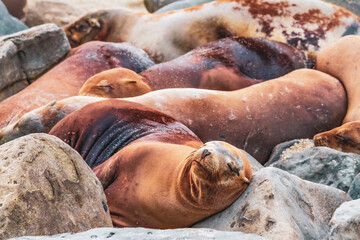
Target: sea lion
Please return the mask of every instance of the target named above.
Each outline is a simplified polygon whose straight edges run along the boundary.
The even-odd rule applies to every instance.
[[[151,90],[156,90],[168,88],[198,88],[230,91],[239,89],[267,80],[282,76],[298,68],[313,67],[314,63],[314,59],[301,51],[293,47],[286,44],[261,38],[239,37],[231,37],[212,42],[199,47],[171,61],[155,65],[137,75],[133,72],[125,69],[111,70],[98,74],[87,81],[80,92],[80,95],[84,95],[106,97],[116,97],[120,98],[140,95]],[[112,86],[112,88],[106,87],[102,85]],[[133,84],[128,83],[130,78]]]
[[[21,20],[25,16],[24,9],[25,5],[26,7],[27,1],[28,0],[2,0],[3,4],[4,3],[8,10],[11,15]]]
[[[86,96],[95,96],[108,98],[129,97],[137,96],[151,91],[149,85],[144,82],[144,78],[133,71],[129,69],[123,68],[114,68],[97,74],[93,76],[87,80],[79,91],[79,95]]]
[[[122,9],[114,10],[106,10],[90,13],[64,28],[73,47],[92,40],[98,40],[114,42],[129,42],[144,50],[157,62],[169,61],[203,44],[226,37],[235,36],[262,37],[286,43],[299,48],[311,51],[318,52],[321,48],[347,34],[358,34],[360,18],[346,9],[318,0],[218,0],[189,8],[157,14],[136,13]]]
[[[111,99],[90,104],[64,118],[49,132],[67,143],[81,154],[86,162],[93,170],[103,185],[112,219],[115,226],[120,227],[133,227],[170,228],[187,227],[227,207],[239,197],[250,182],[252,175],[250,163],[241,150],[224,142],[211,142],[203,144],[189,129],[169,116],[136,103]]]
[[[348,108],[347,113],[343,121],[343,123],[360,120],[360,70],[359,66],[360,62],[360,36],[346,36],[328,46],[321,51],[319,53],[317,57],[316,69],[336,77],[342,82],[346,90],[348,101]]]
[[[346,111],[346,93],[340,82],[329,75],[316,70],[300,69],[279,78],[264,82],[242,89],[234,91],[221,91],[197,89],[167,89],[155,91],[139,96],[125,99],[133,102],[137,102],[173,117],[191,129],[203,142],[215,140],[225,141],[244,150],[256,158],[260,163],[264,164],[270,155],[272,150],[277,144],[294,139],[311,138],[317,133],[329,130],[340,125]],[[60,100],[52,106],[35,110],[32,116],[18,120],[28,124],[0,130],[0,141],[13,134],[22,134],[30,129],[37,127],[37,132],[49,127],[41,119],[52,119],[49,123],[57,122],[64,116],[57,114],[56,108],[62,104]],[[102,98],[80,96],[67,99],[66,105],[81,104],[102,100]],[[77,109],[71,105],[72,110]]]
[[[349,152],[353,153],[360,154],[360,121],[353,121],[342,125],[342,126],[332,129],[332,130],[315,135],[313,139],[315,146],[323,146],[328,147],[344,152]]]
[[[8,98],[0,103],[0,127],[4,127],[9,123],[14,122],[25,113],[48,103],[53,100],[57,100],[72,96],[77,95],[79,90],[87,79],[95,74],[105,70],[117,67],[123,67],[128,68],[137,72],[141,72],[154,64],[145,52],[127,43],[114,43],[92,42],[75,49],[68,54],[67,58],[50,70],[29,86],[20,92]]]

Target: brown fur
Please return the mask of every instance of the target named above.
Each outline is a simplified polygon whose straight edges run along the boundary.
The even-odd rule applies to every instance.
[[[58,123],[50,132],[66,142],[80,153],[91,167],[103,185],[114,225],[118,227],[135,227],[168,228],[188,227],[196,222],[224,209],[238,198],[246,188],[252,177],[252,172],[250,164],[244,154],[238,149],[231,145],[224,142],[211,142],[204,144],[186,127],[169,116],[138,104],[125,101],[113,100],[106,100],[91,104],[71,114]]]
[[[144,82],[144,78],[139,75],[133,71],[129,69],[123,68],[115,68],[100,73],[93,76],[86,81],[83,86],[79,91],[79,95],[88,96],[95,96],[108,98],[129,97],[141,95],[151,91],[151,88]]]
[[[360,121],[353,121],[345,124],[339,127],[332,129],[332,130],[315,135],[313,139],[315,146],[323,146],[332,148],[340,151],[353,153],[360,154]]]
[[[72,50],[69,54],[66,59],[53,68],[25,89],[0,103],[0,127],[4,127],[9,123],[14,122],[27,112],[46,104],[53,100],[57,100],[77,95],[79,90],[87,79],[95,74],[105,70],[117,67],[125,67],[140,72],[149,67],[149,62],[154,63],[149,59],[142,56],[136,56],[137,52],[133,54],[131,51],[140,51],[146,56],[144,52],[132,46],[130,49],[129,44],[96,42],[91,42]],[[129,59],[129,54],[135,57]]]
[[[3,4],[4,3],[8,10],[11,15],[19,19],[21,19],[25,16],[24,9],[25,5],[26,7],[27,1],[28,0],[2,0]]]
[[[360,47],[360,36],[346,36],[325,48],[318,54],[317,58],[316,69],[322,71],[338,78],[343,84],[346,90],[348,101],[348,108],[347,113],[343,121],[343,123],[360,120]]]

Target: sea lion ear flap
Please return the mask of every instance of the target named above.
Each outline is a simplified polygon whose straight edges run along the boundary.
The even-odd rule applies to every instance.
[[[88,21],[91,27],[100,28],[100,23],[98,19],[96,18],[90,18]]]

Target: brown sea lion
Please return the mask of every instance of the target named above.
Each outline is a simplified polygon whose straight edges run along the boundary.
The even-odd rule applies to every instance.
[[[263,82],[237,91],[221,91],[197,89],[167,89],[155,91],[136,97],[125,99],[130,101],[137,102],[170,115],[187,126],[203,141],[221,140],[243,149],[253,156],[262,164],[266,162],[272,150],[277,144],[294,139],[311,138],[316,134],[339,126],[346,112],[346,94],[342,85],[337,79],[319,71],[307,69],[300,69],[274,80]],[[0,130],[0,141],[17,134],[23,134],[30,128],[41,132],[44,128],[49,129],[48,123],[53,123],[62,119],[64,115],[58,114],[57,110],[62,101],[58,101],[52,106],[41,108],[33,111],[33,114],[21,119],[18,123],[23,122],[22,126],[16,124]],[[71,104],[84,105],[90,102],[99,101],[104,98],[80,97],[66,99],[66,105],[74,110],[79,109]],[[47,122],[41,121],[43,119],[53,119]]]
[[[141,72],[154,64],[145,52],[127,43],[114,43],[92,42],[78,48],[72,50],[69,54],[66,59],[53,68],[25,89],[13,96],[8,98],[0,103],[0,127],[4,127],[9,123],[14,122],[25,113],[48,103],[53,100],[57,100],[77,95],[79,90],[87,79],[95,74],[105,70],[117,67],[123,67],[128,68],[137,72]]]
[[[342,82],[346,90],[348,101],[348,108],[347,113],[343,121],[343,123],[360,120],[360,67],[359,69],[360,61],[360,36],[346,36],[325,48],[318,54],[317,58],[316,69],[334,76]]]
[[[199,88],[219,90],[236,90],[267,80],[282,76],[298,68],[313,67],[314,62],[313,58],[308,56],[299,50],[286,44],[261,38],[239,37],[232,37],[219,40],[199,47],[182,56],[168,62],[158,64],[144,71],[138,75],[129,70],[123,69],[105,71],[93,77],[86,82],[80,92],[80,95],[107,97],[116,97],[120,98],[140,95],[150,91],[168,88]]]
[[[129,97],[137,96],[151,91],[149,85],[144,82],[144,78],[133,71],[129,69],[125,68],[114,68],[97,74],[93,76],[87,80],[79,91],[79,95],[86,96],[95,96],[108,98]]]
[[[25,16],[24,9],[25,5],[26,7],[27,1],[28,0],[2,0],[3,4],[4,3],[8,10],[11,15],[19,19],[21,19]]]
[[[92,40],[98,40],[114,42],[129,42],[144,50],[157,62],[169,61],[203,44],[226,37],[233,36],[263,37],[282,42],[307,50],[316,52],[328,44],[335,41],[344,35],[353,34],[359,34],[360,18],[346,9],[318,0],[220,0],[188,8],[158,14],[136,13],[125,10],[104,10],[88,14],[64,28],[73,47]]]
[[[246,188],[252,177],[251,167],[247,159],[240,149],[224,142],[209,142],[204,144],[186,127],[169,116],[136,103],[117,100],[106,100],[88,105],[64,118],[49,132],[66,142],[81,154],[87,163],[93,170],[103,185],[114,225],[120,227],[176,228],[190,226],[196,222],[224,209],[237,199]]]
[[[315,146],[323,146],[328,147],[344,152],[349,152],[353,153],[360,154],[360,121],[353,121],[342,125],[342,126],[332,129],[332,130],[315,135],[313,139]]]

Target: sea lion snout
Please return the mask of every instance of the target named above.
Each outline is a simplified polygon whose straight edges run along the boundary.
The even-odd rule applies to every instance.
[[[322,133],[318,133],[320,134],[315,135],[313,139],[314,145],[317,146],[328,146],[329,144],[329,140],[327,136]]]

